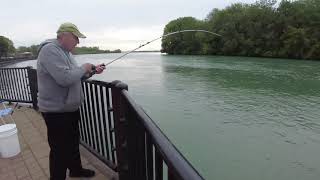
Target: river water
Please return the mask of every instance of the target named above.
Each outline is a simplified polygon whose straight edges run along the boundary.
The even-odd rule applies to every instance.
[[[171,56],[158,53],[133,53],[107,67],[106,72],[93,78],[106,81],[120,80],[128,84],[130,94],[147,112],[182,153],[206,179],[237,180],[319,180],[320,174],[320,62],[278,59],[235,57],[201,56]],[[86,62],[96,63],[109,62],[121,54],[99,54],[97,55],[80,55],[75,57],[80,64]],[[18,67],[30,65],[35,66],[35,61],[28,61],[13,65]]]

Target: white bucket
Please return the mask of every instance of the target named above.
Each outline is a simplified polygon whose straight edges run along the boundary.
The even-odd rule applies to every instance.
[[[18,132],[15,124],[6,124],[0,126],[0,157],[5,158],[12,157],[20,153],[20,146],[17,133]]]

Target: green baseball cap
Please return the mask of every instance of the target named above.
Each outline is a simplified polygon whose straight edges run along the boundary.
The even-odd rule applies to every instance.
[[[77,27],[77,26],[72,23],[66,22],[68,23],[65,23],[61,24],[57,32],[57,33],[64,32],[71,32],[71,33],[79,38],[86,38],[86,36],[81,33]]]

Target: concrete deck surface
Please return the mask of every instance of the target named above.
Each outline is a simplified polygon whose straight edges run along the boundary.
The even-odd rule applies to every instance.
[[[9,158],[0,158],[0,180],[45,180],[49,179],[49,163],[48,159],[50,150],[47,141],[47,130],[43,119],[40,113],[27,106],[18,106],[14,111],[12,116],[17,125],[18,131],[18,135],[21,149],[21,153],[16,156]],[[117,180],[117,174],[92,155],[91,153],[81,146],[80,147],[82,163],[84,167],[92,169],[96,171],[96,176],[89,179],[98,180]],[[5,121],[10,122],[10,118],[5,118]],[[86,179],[84,178],[66,178],[69,179]]]

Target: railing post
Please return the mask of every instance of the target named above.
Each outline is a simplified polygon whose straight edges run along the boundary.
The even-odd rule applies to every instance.
[[[37,73],[36,69],[34,69],[30,66],[27,67],[27,68],[29,84],[31,95],[33,107],[36,110],[38,110],[37,101],[37,95],[38,91],[37,82]]]
[[[138,118],[137,114],[134,112],[132,108],[128,108],[128,110],[126,114],[125,114],[128,120],[128,129],[127,127],[128,133],[127,132],[128,138],[128,144],[129,166],[129,171],[131,178],[132,179],[147,180],[146,161],[146,137],[145,130],[142,123]]]
[[[142,124],[138,119],[137,115],[129,105],[121,92],[124,89],[128,90],[127,85],[119,81],[115,81],[111,83],[112,85],[112,99],[114,111],[114,115],[116,144],[117,151],[119,179],[122,180],[136,179],[143,180],[147,180],[146,169],[145,141],[145,131]]]
[[[127,111],[127,105],[123,103],[123,98],[121,95],[121,91],[124,89],[128,90],[128,86],[120,81],[114,81],[110,84],[112,84],[111,91],[112,89],[112,105],[114,112],[114,124],[115,134],[116,146],[117,162],[118,160],[117,168],[120,180],[127,180],[131,179],[130,175],[129,174],[129,165],[128,158],[129,160],[128,151],[127,131],[128,121],[125,116],[125,112]]]

